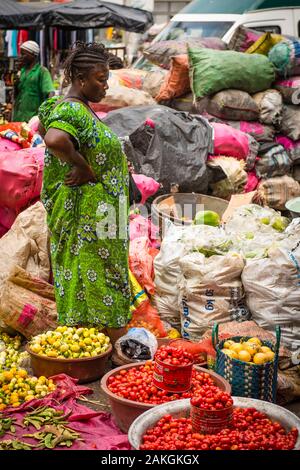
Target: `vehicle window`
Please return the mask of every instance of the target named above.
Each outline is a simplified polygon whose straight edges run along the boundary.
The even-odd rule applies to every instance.
[[[213,37],[217,37],[222,38],[225,34],[230,28],[233,24],[233,22],[172,22],[155,38],[154,42],[165,40],[170,40],[190,38]]]
[[[260,26],[246,25],[244,26],[248,27],[257,31],[274,33],[275,34],[281,34],[281,27],[277,25],[270,25]]]

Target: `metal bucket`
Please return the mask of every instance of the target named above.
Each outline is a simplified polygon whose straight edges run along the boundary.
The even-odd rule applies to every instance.
[[[191,225],[198,211],[203,210],[210,210],[218,213],[221,218],[228,206],[229,202],[220,198],[194,193],[175,193],[160,196],[155,199],[152,204],[152,217],[153,223],[159,226],[159,230],[162,237],[164,237],[166,221],[170,220],[176,225]]]
[[[143,436],[149,428],[152,428],[165,414],[170,414],[174,417],[183,417],[188,418],[190,415],[190,399],[184,399],[171,402],[169,402],[162,405],[159,405],[137,417],[130,427],[128,434],[128,438],[131,445],[134,449],[138,450],[141,444]],[[259,411],[267,414],[269,418],[282,424],[283,427],[288,431],[293,427],[297,428],[299,433],[294,450],[300,450],[300,420],[296,415],[280,406],[271,403],[249,398],[233,397],[234,407],[247,408],[255,408]]]

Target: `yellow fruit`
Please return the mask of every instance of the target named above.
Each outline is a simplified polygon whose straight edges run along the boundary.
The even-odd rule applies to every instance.
[[[57,340],[53,345],[54,348],[56,349],[60,349],[61,343],[61,342]]]
[[[90,333],[89,334],[89,330],[84,330],[83,334],[84,338],[85,338],[89,337]]]
[[[252,342],[245,342],[241,344],[243,344],[244,350],[248,351],[248,353],[252,356],[258,352],[259,352],[259,347],[256,343]]]
[[[267,362],[267,360],[266,355],[263,353],[259,353],[255,354],[253,358],[253,362],[258,365],[265,364],[263,363]]]
[[[267,361],[265,362],[272,362],[274,360],[275,354],[273,351],[271,351],[263,353],[265,354]]]
[[[230,349],[222,349],[222,352],[227,355],[231,358],[236,359],[238,359],[238,353]]]
[[[51,350],[47,352],[46,353],[47,357],[54,358],[56,358],[58,354],[57,351]]]
[[[75,353],[79,352],[80,350],[80,348],[78,344],[74,344],[70,346],[71,351]]]
[[[261,340],[260,342],[259,338],[255,337],[253,337],[249,339],[248,342],[252,343],[252,342],[257,344],[257,345],[261,346]]]
[[[269,347],[265,346],[261,346],[259,353],[260,352],[265,353],[272,352],[272,351]]]
[[[12,370],[10,371],[4,371],[3,373],[4,377],[4,381],[9,382],[13,379],[13,374]]]
[[[29,395],[25,396],[25,401],[29,401],[35,398],[34,395]]]
[[[60,347],[60,349],[59,347],[60,352],[64,353],[64,352],[68,351],[69,347],[69,345],[65,343],[63,343]]]
[[[236,352],[237,353],[243,350],[243,345],[240,343],[235,343],[231,345],[229,349]]]
[[[86,345],[91,345],[92,343],[92,342],[91,338],[87,337],[85,337],[84,342]]]
[[[251,360],[251,354],[246,350],[242,350],[238,352],[238,359],[244,362],[250,362]]]
[[[229,349],[231,345],[232,345],[236,343],[232,340],[227,340],[224,344],[224,348],[227,349]]]
[[[33,344],[31,347],[32,352],[36,353],[37,355],[41,350],[42,349],[41,346],[39,344]]]

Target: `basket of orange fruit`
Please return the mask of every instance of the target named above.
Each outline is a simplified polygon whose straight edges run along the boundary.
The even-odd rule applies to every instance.
[[[212,331],[212,341],[216,351],[216,360],[215,371],[231,383],[233,396],[246,397],[264,400],[271,402],[275,402],[276,398],[278,367],[278,356],[281,336],[280,327],[276,326],[276,341],[274,345],[272,342],[253,337],[243,337],[237,336],[219,341],[218,334],[218,324],[215,324]]]

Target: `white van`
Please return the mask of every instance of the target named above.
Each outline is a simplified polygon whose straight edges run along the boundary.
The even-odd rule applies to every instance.
[[[241,25],[253,29],[261,31],[268,31],[280,34],[298,37],[300,36],[300,0],[194,0],[171,19],[169,23],[154,40],[153,42],[175,39],[210,37],[219,37],[228,43],[237,27]],[[146,63],[144,58],[138,60],[134,67],[143,69]]]

